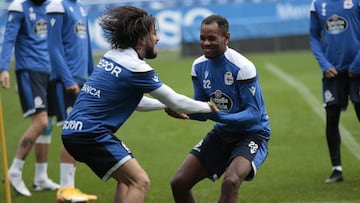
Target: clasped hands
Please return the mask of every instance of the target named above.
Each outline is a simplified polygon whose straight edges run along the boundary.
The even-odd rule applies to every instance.
[[[189,119],[189,116],[187,114],[175,111],[168,107],[167,108],[166,106],[165,111],[169,116],[179,119]],[[211,103],[212,102],[207,102],[212,112],[217,112],[219,111],[215,104]]]

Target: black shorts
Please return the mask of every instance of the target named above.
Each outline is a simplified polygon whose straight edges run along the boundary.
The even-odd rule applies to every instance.
[[[356,103],[360,103],[360,77],[353,78],[349,78],[348,73],[346,72],[342,72],[336,77],[332,78],[328,78],[322,77],[322,81],[323,101],[324,107],[334,105],[339,105],[342,109],[346,109],[348,105],[349,97],[352,102]]]
[[[239,139],[235,139],[230,142],[222,139],[220,134],[214,129],[213,129],[192,149],[190,153],[196,156],[200,161],[204,167],[208,170],[209,174],[208,178],[214,181],[218,179],[225,171],[235,157],[241,156],[247,159],[251,162],[252,166],[252,171],[249,175],[245,180],[251,180],[255,175],[257,170],[265,160],[267,156],[268,152],[268,140],[263,138],[259,135],[255,134],[251,135],[236,135]]]
[[[23,117],[30,117],[33,113],[38,112],[47,111],[48,106],[47,99],[47,92],[49,81],[49,73],[44,72],[30,71],[26,71],[22,70],[20,71],[16,71],[17,85],[20,101],[23,113]]]

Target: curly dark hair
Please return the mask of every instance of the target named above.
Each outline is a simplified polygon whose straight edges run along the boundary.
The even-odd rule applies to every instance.
[[[145,36],[149,33],[151,29],[156,23],[155,17],[149,14],[145,11],[141,9],[135,7],[129,6],[119,6],[121,7],[108,8],[104,15],[100,16],[99,25],[104,29],[105,37],[110,44],[113,49],[119,49],[117,48],[125,49],[130,47],[134,48],[136,44],[138,39]]]

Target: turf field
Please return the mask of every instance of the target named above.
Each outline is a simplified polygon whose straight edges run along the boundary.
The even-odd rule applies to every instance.
[[[305,203],[333,203],[337,202],[348,203],[360,202],[360,134],[360,126],[356,119],[352,105],[347,111],[343,113],[341,118],[343,135],[342,153],[345,182],[335,184],[324,184],[324,180],[330,173],[330,163],[324,133],[324,113],[321,103],[321,95],[320,71],[310,51],[263,54],[244,54],[257,65],[268,112],[271,120],[272,138],[269,144],[269,157],[258,172],[253,182],[245,182],[241,187],[239,195],[239,202],[284,203],[292,202]],[[167,116],[163,111],[142,113],[136,111],[117,134],[133,152],[143,167],[148,173],[151,179],[151,188],[146,199],[146,203],[166,203],[173,202],[169,185],[170,179],[192,146],[196,144],[213,125],[212,121],[202,122],[177,120]],[[193,58],[180,58],[178,52],[168,51],[160,52],[157,60],[149,61],[159,73],[162,80],[180,93],[192,97],[192,87],[190,77],[190,68]],[[22,119],[19,101],[15,88],[14,77],[12,77],[12,90],[1,89],[8,159],[9,166],[13,158],[19,139],[30,121]],[[113,193],[115,186],[115,181],[111,180],[105,184],[101,181],[83,164],[79,163],[76,174],[76,186],[86,192],[95,194],[99,196],[98,203],[109,203],[113,201]],[[221,180],[216,182],[206,180],[195,186],[194,191],[199,203],[213,203],[217,201]],[[60,129],[56,128],[54,132],[53,141],[49,157],[49,176],[54,180],[59,181],[59,167]],[[12,192],[12,203],[46,203],[55,202],[55,191],[34,193],[31,198],[17,196]],[[32,152],[26,160],[23,177],[27,185],[31,188],[34,171],[34,155]],[[0,203],[5,202],[4,184],[0,184]],[[4,171],[2,165],[0,171]]]

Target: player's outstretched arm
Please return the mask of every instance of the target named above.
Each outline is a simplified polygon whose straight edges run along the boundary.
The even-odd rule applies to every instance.
[[[196,101],[184,95],[179,94],[169,87],[167,85],[163,84],[162,86],[155,90],[149,93],[152,96],[157,99],[171,109],[175,111],[188,114],[195,113],[207,113],[211,112],[211,109],[208,103],[199,101]]]

